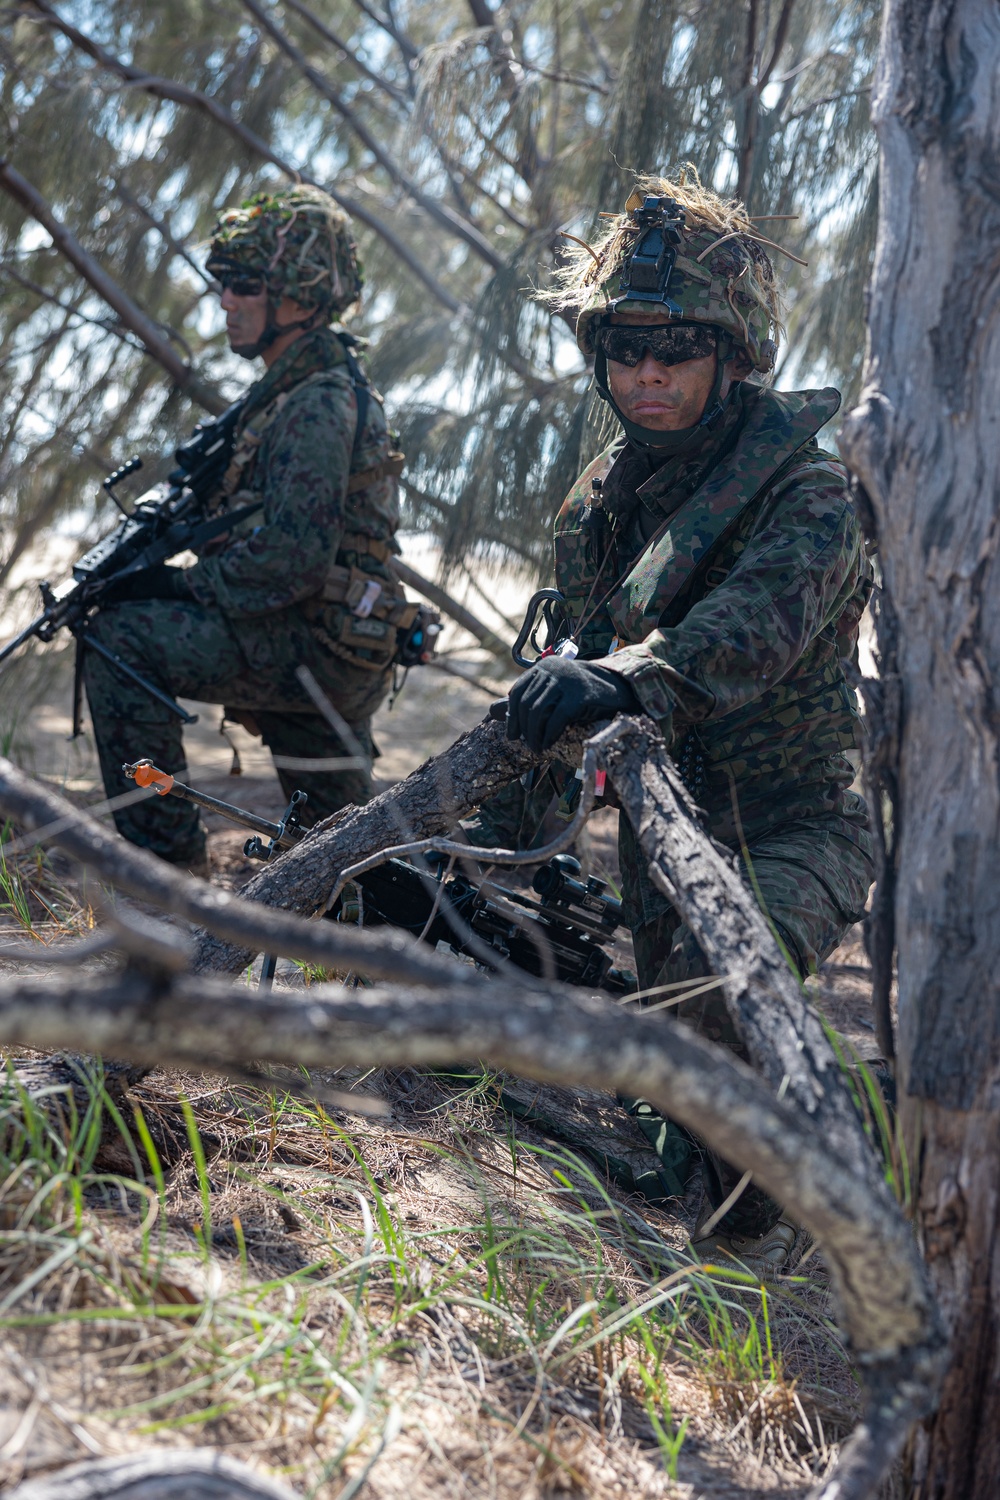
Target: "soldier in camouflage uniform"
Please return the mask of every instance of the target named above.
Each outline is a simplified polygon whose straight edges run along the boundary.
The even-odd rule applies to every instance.
[[[358,364],[355,339],[335,320],[357,300],[363,282],[349,221],[326,194],[310,187],[298,187],[273,195],[261,194],[223,216],[214,233],[207,267],[220,283],[231,348],[248,359],[262,355],[266,372],[247,394],[217,506],[240,509],[257,500],[260,507],[185,569],[164,564],[118,585],[89,631],[169,694],[225,704],[227,713],[260,734],[276,758],[349,761],[347,768],[277,767],[286,796],[298,786],[307,792],[309,822],[370,796],[371,716],[386,694],[398,637],[411,626],[417,607],[407,604],[388,567],[399,517],[396,481],[402,457],[392,453],[382,402]],[[121,765],[143,756],[183,778],[185,762],[178,720],[94,652],[86,653],[86,686],[106,790],[112,796],[128,789]],[[192,805],[172,798],[126,807],[114,815],[122,835],[175,863],[205,868],[205,832]],[[306,665],[350,729],[344,738],[329,727],[295,675]]]
[[[771,262],[742,206],[722,201],[695,183],[645,179],[596,252],[572,274],[562,305],[584,305],[576,327],[580,348],[595,359],[596,385],[625,430],[582,474],[559,511],[555,527],[555,570],[579,656],[551,655],[522,675],[509,696],[508,733],[542,750],[569,725],[641,710],[656,720],[713,836],[733,850],[796,970],[811,974],[862,914],[873,874],[866,808],[850,787],[857,726],[855,698],[844,676],[872,581],[840,462],[815,440],[840,404],[836,390],[776,392],[761,381],[774,365],[779,308]],[[641,989],[703,978],[711,973],[696,939],[650,880],[632,829],[621,819],[621,865]],[[722,1220],[714,1245],[780,1265],[795,1234],[771,1201],[751,1187]],[[681,1193],[692,1164],[693,1142],[641,1101],[632,1106],[661,1158],[660,1190]],[[683,1002],[675,1013],[710,1038],[740,1051],[739,1041],[717,989]],[[739,1179],[725,1163],[708,1158],[709,1198],[718,1206]]]

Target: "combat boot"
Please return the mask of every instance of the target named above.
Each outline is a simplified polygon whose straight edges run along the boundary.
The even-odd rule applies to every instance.
[[[763,1235],[754,1237],[733,1233],[714,1232],[699,1239],[697,1229],[691,1243],[691,1250],[700,1261],[726,1265],[727,1261],[735,1262],[758,1277],[767,1278],[780,1274],[788,1264],[798,1232],[797,1227],[782,1217]]]

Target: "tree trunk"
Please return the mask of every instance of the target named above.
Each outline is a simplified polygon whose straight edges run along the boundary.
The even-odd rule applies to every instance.
[[[898,624],[897,667],[902,698],[894,815],[897,857],[895,916],[898,949],[900,1102],[915,1182],[918,1230],[951,1338],[951,1360],[939,1409],[917,1434],[910,1451],[910,1493],[924,1500],[994,1500],[1000,1492],[1000,1247],[997,1232],[1000,1174],[1000,786],[998,767],[1000,632],[998,540],[1000,329],[996,256],[1000,233],[998,190],[1000,11],[983,0],[887,0],[873,111],[882,152],[880,225],[869,317],[869,356],[862,402],[845,423],[841,447],[865,489],[880,547],[888,611]]]

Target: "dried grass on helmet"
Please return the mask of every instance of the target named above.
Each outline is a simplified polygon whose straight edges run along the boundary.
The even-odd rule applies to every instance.
[[[695,166],[687,164],[675,181],[655,175],[639,175],[629,202],[635,205],[647,196],[671,197],[685,209],[685,239],[702,241],[685,247],[694,259],[701,258],[719,242],[736,240],[749,256],[750,270],[741,280],[740,291],[762,307],[774,328],[783,332],[781,290],[765,245],[774,244],[759,234],[741,201],[723,198],[702,184]],[[589,302],[596,290],[619,271],[639,231],[627,210],[614,216],[603,234],[591,245],[578,240],[557,273],[555,287],[539,298],[558,310],[581,308]]]

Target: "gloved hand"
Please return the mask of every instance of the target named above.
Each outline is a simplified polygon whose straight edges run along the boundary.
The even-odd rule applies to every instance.
[[[550,748],[570,724],[585,724],[612,717],[616,712],[641,712],[641,703],[626,678],[604,667],[559,656],[543,657],[520,677],[511,689],[508,700],[507,739],[522,738],[532,750],[539,752]]]
[[[102,604],[161,599],[192,600],[185,569],[164,563],[142,570],[109,584],[99,599]]]

